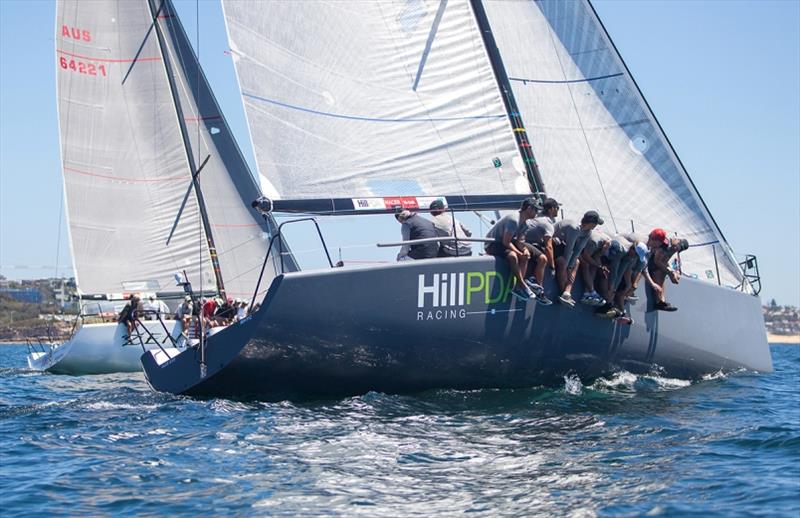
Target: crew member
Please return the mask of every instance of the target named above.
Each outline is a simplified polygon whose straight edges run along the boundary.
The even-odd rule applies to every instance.
[[[401,225],[401,235],[403,241],[431,238],[437,238],[436,229],[431,221],[417,214],[407,210],[403,210],[395,214],[395,217]],[[427,259],[437,257],[439,252],[439,243],[435,241],[415,244],[406,244],[402,246],[397,256],[398,261],[410,259]]]
[[[524,281],[524,276],[530,256],[530,252],[525,246],[521,245],[521,235],[526,227],[525,223],[535,217],[540,207],[538,200],[531,198],[526,198],[522,202],[517,216],[512,214],[502,217],[489,231],[485,237],[494,240],[484,246],[487,254],[506,258],[516,283],[515,287],[510,291],[513,295],[522,300],[536,299],[536,296]]]
[[[528,277],[526,271],[527,282],[529,286],[536,295],[539,303],[547,306],[552,303],[544,292],[543,287],[545,271],[548,266],[555,272],[555,262],[552,239],[554,231],[555,218],[558,212],[559,204],[555,199],[549,198],[544,201],[542,210],[538,216],[526,222],[525,237],[525,246],[529,248],[531,259],[528,266],[528,270],[532,270],[532,276]]]
[[[431,202],[430,207],[431,219],[436,230],[437,236],[442,237],[453,237],[455,232],[455,236],[459,241],[456,247],[456,242],[448,240],[444,240],[440,242],[439,257],[472,256],[472,249],[469,242],[460,240],[473,236],[468,227],[458,220],[453,218],[446,210],[446,206],[443,200],[438,199]]]
[[[132,334],[135,326],[136,312],[141,309],[140,298],[134,294],[129,295],[129,301],[123,308],[118,317],[118,322],[125,325],[129,336]]]
[[[580,269],[584,285],[584,293],[580,302],[584,304],[595,306],[603,305],[606,301],[598,293],[595,288],[595,281],[598,271],[604,277],[608,277],[609,269],[602,262],[602,256],[608,249],[611,243],[611,239],[604,232],[597,230],[592,230],[580,257]]]
[[[667,277],[674,284],[678,284],[680,279],[680,272],[672,268],[670,264],[672,256],[688,249],[689,245],[688,240],[676,238],[666,239],[666,233],[661,229],[655,229],[650,235],[651,239],[659,244],[652,249],[647,266],[645,276],[649,285],[656,296],[655,309],[669,312],[676,311],[678,308],[666,301],[665,292]]]
[[[556,271],[559,287],[562,293],[558,300],[570,309],[576,305],[571,293],[572,287],[579,262],[579,257],[591,233],[598,225],[602,225],[603,221],[596,211],[587,211],[579,223],[569,219],[561,220],[554,225],[554,239],[556,243],[554,247],[554,252],[556,263]]]

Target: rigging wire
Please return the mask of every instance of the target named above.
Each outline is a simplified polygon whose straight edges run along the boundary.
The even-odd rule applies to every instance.
[[[614,228],[615,233],[619,232],[613,213],[610,202],[607,196],[595,157],[590,145],[588,139],[581,115],[578,109],[571,86],[567,83],[567,89],[569,93],[571,102],[580,126],[582,135],[598,181],[602,195],[608,209],[611,222]],[[560,55],[557,50],[555,39],[552,28],[548,26],[548,33],[560,68],[563,76],[567,79],[566,71]]]
[[[55,263],[55,278],[59,278],[60,256],[60,252],[61,236],[63,216],[64,192],[63,182],[62,184],[60,194],[60,203],[58,212],[59,216],[57,230],[56,252]]]

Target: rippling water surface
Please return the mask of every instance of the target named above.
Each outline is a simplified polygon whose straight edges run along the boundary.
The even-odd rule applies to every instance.
[[[447,515],[471,511],[487,515],[720,515],[743,514],[800,516],[800,346],[772,346],[775,374],[718,376],[696,383],[621,373],[588,386],[573,378],[557,389],[442,391],[400,396],[372,393],[342,400],[295,403],[273,403],[202,400],[152,393],[141,374],[73,377],[41,374],[24,370],[25,346],[1,346],[0,351],[0,507],[3,515],[135,513],[139,514],[338,515]]]

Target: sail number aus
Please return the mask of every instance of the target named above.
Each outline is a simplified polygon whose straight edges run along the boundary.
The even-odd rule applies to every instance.
[[[83,61],[74,59],[68,59],[63,56],[59,58],[59,62],[61,69],[70,70],[77,73],[95,76],[100,76],[104,77],[107,76],[107,71],[105,65],[101,64],[97,65],[92,63],[87,63]]]

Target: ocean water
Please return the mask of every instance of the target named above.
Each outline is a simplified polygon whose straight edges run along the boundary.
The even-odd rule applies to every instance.
[[[620,373],[588,385],[575,378],[565,379],[563,387],[518,390],[438,391],[402,396],[373,393],[346,399],[298,403],[274,403],[203,400],[153,393],[141,374],[72,377],[33,373],[24,369],[25,346],[1,346],[0,351],[0,514],[6,516],[58,514],[217,515],[356,515],[379,516],[476,514],[480,515],[659,516],[800,515],[800,346],[772,346],[775,374],[739,373],[692,382]]]

